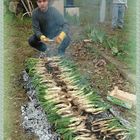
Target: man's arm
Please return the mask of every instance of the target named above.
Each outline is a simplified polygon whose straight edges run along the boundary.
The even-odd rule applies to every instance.
[[[69,32],[69,25],[66,21],[63,16],[57,9],[54,8],[52,9],[53,13],[54,18],[55,17],[57,25],[61,27],[63,32],[65,32],[67,35]]]
[[[35,12],[33,12],[32,19],[32,24],[33,30],[37,38],[40,39],[41,35],[43,35],[40,29],[39,22],[39,20],[37,18],[37,13]]]
[[[62,27],[62,31],[66,33],[67,35],[69,32],[69,24],[64,20],[65,21],[61,24],[60,24]]]

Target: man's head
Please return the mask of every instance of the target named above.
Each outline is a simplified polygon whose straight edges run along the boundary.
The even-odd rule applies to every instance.
[[[40,10],[42,11],[46,11],[48,8],[48,6],[49,0],[37,0],[37,4]]]

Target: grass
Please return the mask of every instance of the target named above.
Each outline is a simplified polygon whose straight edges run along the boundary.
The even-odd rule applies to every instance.
[[[25,91],[23,89],[21,85],[21,80],[20,80],[22,69],[23,71],[25,67],[23,62],[37,52],[30,48],[27,41],[28,37],[28,36],[32,34],[31,26],[31,22],[30,19],[21,20],[17,18],[12,14],[6,13],[4,17],[4,24],[5,22],[4,29],[4,79],[4,88],[5,92],[4,99],[4,139],[10,139],[14,140],[25,139],[30,139],[29,136],[24,133],[21,126],[21,106],[25,103],[27,99],[25,95]]]
[[[68,23],[74,25],[78,25],[76,26],[80,25],[79,17],[75,15],[76,16],[72,16],[67,13],[65,13],[65,19],[67,19]]]

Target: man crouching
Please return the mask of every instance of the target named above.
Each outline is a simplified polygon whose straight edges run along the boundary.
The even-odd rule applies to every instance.
[[[32,18],[32,23],[34,34],[34,35],[29,38],[29,44],[33,47],[40,51],[45,52],[47,49],[46,43],[50,42],[49,41],[49,39],[53,39],[59,45],[58,50],[58,55],[64,55],[66,49],[70,43],[70,39],[71,40],[68,34],[69,32],[69,27],[63,16],[59,13],[59,11],[54,8],[49,6],[49,0],[37,0],[37,3],[38,7],[33,11]]]

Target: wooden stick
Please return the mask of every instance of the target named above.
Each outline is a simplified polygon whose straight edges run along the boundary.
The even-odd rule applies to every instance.
[[[23,19],[23,18],[27,13],[29,15],[30,12],[27,12],[23,14],[21,19]]]
[[[28,7],[30,12],[30,16],[32,16],[32,11],[31,6],[29,0],[27,0]]]
[[[32,12],[34,9],[34,5],[33,5],[31,0],[29,1],[30,3],[32,8]]]
[[[30,13],[26,5],[23,0],[21,0],[22,3],[26,11],[26,13],[22,15],[24,16],[24,15],[28,14],[30,17],[30,14],[28,13]]]

